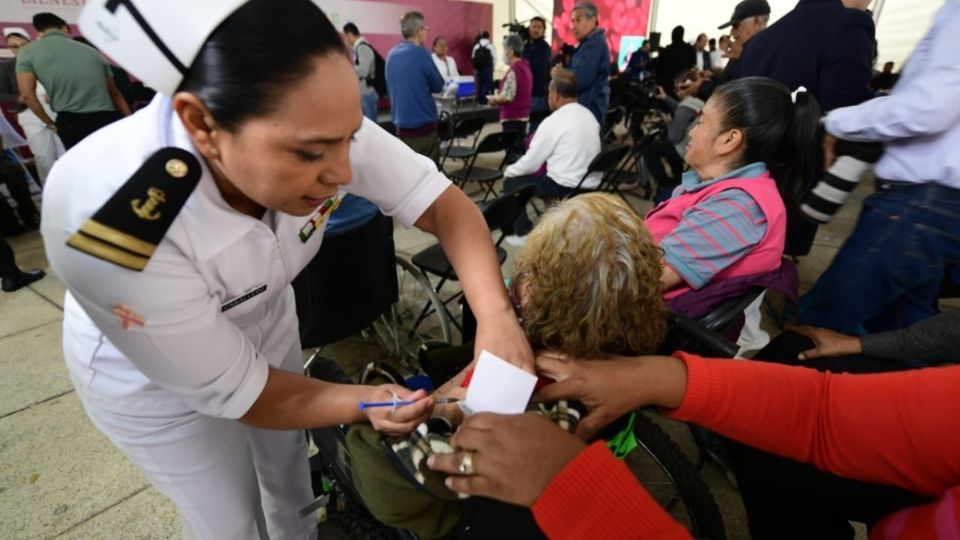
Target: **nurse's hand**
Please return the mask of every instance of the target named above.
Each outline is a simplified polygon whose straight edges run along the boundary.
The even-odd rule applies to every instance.
[[[413,391],[397,385],[387,384],[376,387],[365,399],[366,402],[388,402],[396,399],[414,401],[416,403],[397,407],[380,407],[364,409],[364,413],[369,421],[376,430],[390,436],[400,436],[408,434],[420,424],[429,419],[434,406],[434,399],[430,397],[422,390]]]
[[[482,350],[486,350],[500,358],[530,373],[535,373],[535,362],[533,352],[527,339],[513,311],[509,310],[500,316],[478,317],[474,354],[474,358],[478,358]]]

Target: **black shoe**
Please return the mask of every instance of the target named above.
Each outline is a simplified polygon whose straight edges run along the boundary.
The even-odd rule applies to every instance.
[[[2,278],[2,290],[5,292],[12,292],[17,290],[41,279],[47,274],[41,269],[31,269],[33,270],[22,271],[19,277],[15,278]]]

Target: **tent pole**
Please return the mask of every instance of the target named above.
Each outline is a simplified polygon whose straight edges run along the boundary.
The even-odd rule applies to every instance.
[[[657,19],[659,0],[651,0],[651,8],[650,12],[648,36],[649,36],[650,32],[656,31],[658,27],[658,23]]]
[[[873,14],[875,25],[879,24],[881,13],[885,4],[885,0],[876,0],[875,9],[873,10]]]

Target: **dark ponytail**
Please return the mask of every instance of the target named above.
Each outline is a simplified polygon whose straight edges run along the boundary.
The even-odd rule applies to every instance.
[[[313,60],[328,53],[347,54],[340,35],[325,14],[310,0],[250,0],[240,7],[211,33],[178,89],[197,95],[210,110],[215,120],[227,130],[235,131],[246,119],[270,115],[280,101],[280,96],[287,87],[311,74]]]
[[[721,130],[740,129],[744,132],[745,146],[740,166],[755,162],[765,162],[776,182],[791,220],[798,215],[802,197],[815,173],[815,143],[821,108],[810,92],[797,92],[795,104],[787,87],[770,79],[759,77],[748,77],[727,83],[717,88],[712,97],[718,98],[723,117]]]

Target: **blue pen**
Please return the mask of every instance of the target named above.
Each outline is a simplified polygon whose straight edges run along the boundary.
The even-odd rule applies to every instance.
[[[393,401],[379,402],[367,402],[361,401],[359,404],[359,409],[362,410],[370,408],[383,407],[399,407],[416,403],[416,401],[406,400],[400,400],[398,399]],[[460,400],[457,398],[446,397],[448,398],[441,398],[435,399],[435,404],[444,404],[455,403]]]

